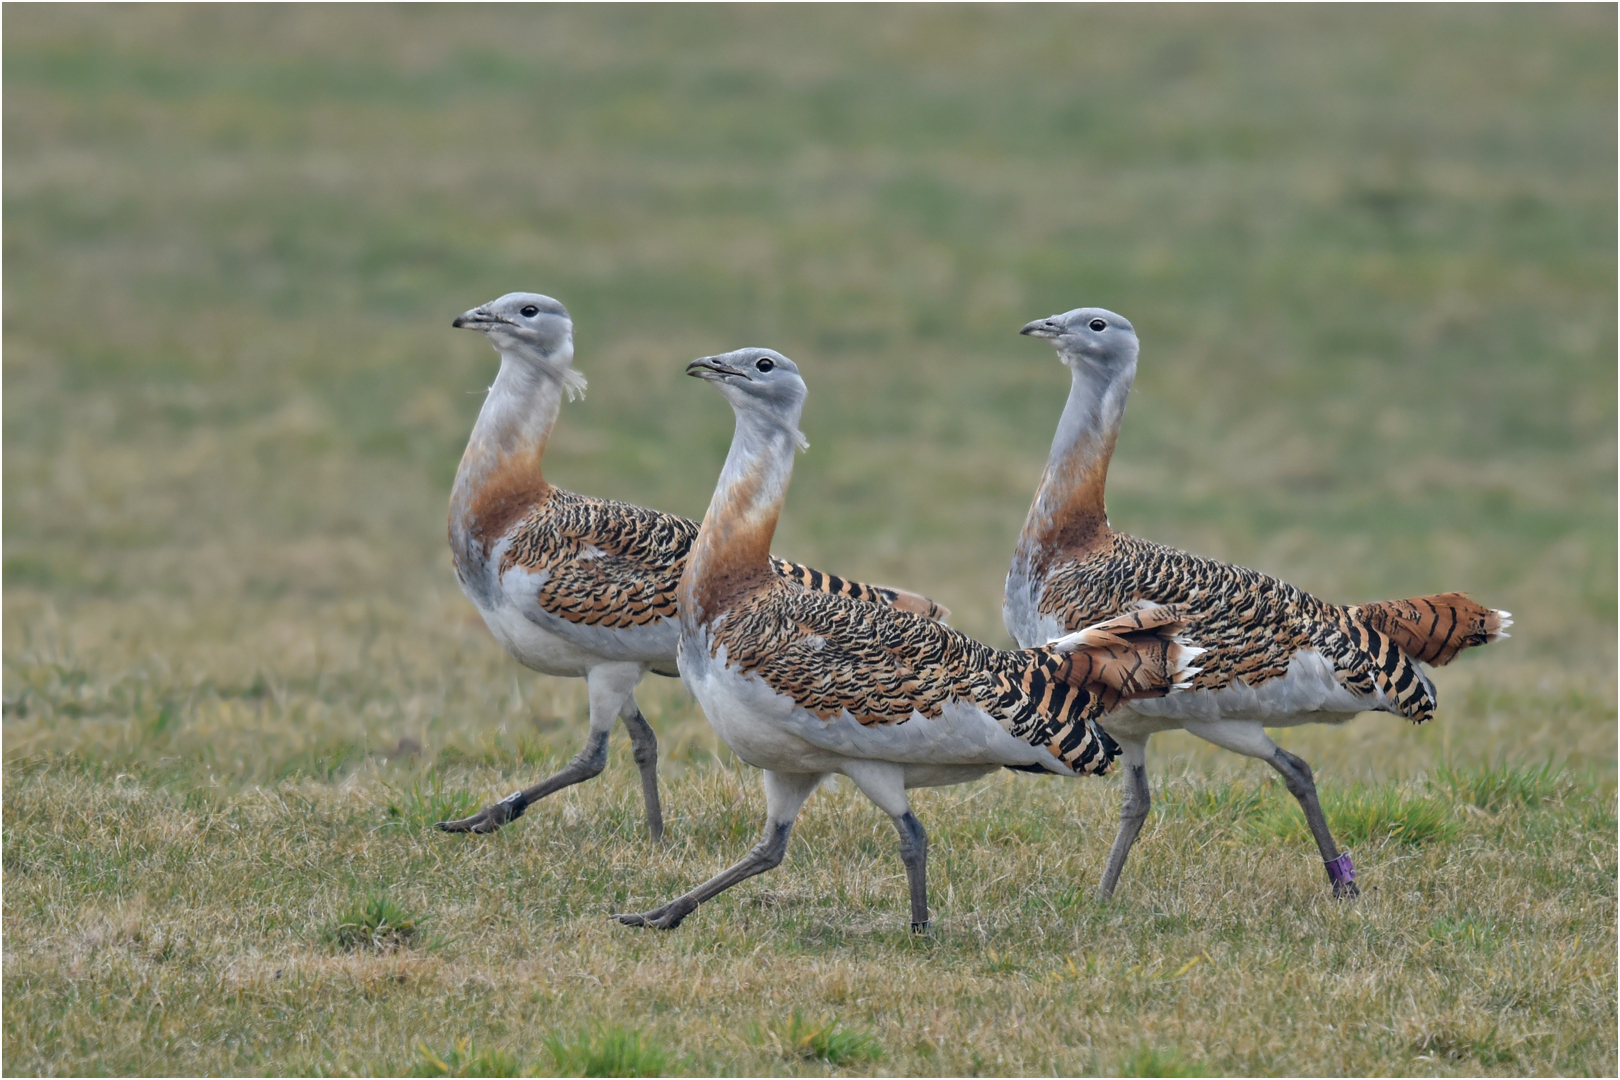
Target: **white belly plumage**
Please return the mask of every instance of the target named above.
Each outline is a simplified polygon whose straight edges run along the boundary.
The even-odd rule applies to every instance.
[[[479,610],[492,634],[507,652],[527,667],[545,674],[567,677],[582,677],[594,666],[602,662],[600,655],[579,647],[575,642],[541,627],[524,615],[517,607],[503,598],[495,607],[479,606]]]
[[[535,576],[514,571],[506,574],[491,606],[470,595],[496,640],[525,666],[545,674],[581,678],[592,667],[605,662],[635,662],[663,672],[673,672],[679,630],[674,620],[661,620],[641,626],[616,628],[573,623],[546,612],[535,601]]]
[[[1221,689],[1177,693],[1158,698],[1131,701],[1126,708],[1142,715],[1177,720],[1211,721],[1221,719],[1256,720],[1273,727],[1319,722],[1342,722],[1363,711],[1387,708],[1390,703],[1380,690],[1368,698],[1346,689],[1336,678],[1331,664],[1316,649],[1302,649],[1293,654],[1287,672],[1254,688],[1239,680]]]
[[[680,660],[681,677],[702,706],[717,734],[745,761],[757,767],[782,772],[842,771],[844,762],[876,759],[905,766],[907,788],[964,782],[1006,765],[1041,764],[1063,773],[1070,772],[1046,751],[1016,739],[983,711],[969,704],[952,702],[934,720],[915,714],[904,723],[864,726],[847,712],[823,721],[756,676],[726,667],[724,647],[712,658],[703,647],[691,648],[683,639]]]

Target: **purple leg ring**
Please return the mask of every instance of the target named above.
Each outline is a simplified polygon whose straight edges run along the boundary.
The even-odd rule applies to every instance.
[[[1325,865],[1331,881],[1335,886],[1347,884],[1353,881],[1356,876],[1349,852],[1344,852],[1334,860],[1326,862]]]

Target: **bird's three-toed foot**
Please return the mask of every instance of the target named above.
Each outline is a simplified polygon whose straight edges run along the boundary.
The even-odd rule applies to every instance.
[[[698,904],[676,900],[648,912],[639,913],[616,914],[610,917],[623,925],[670,930],[675,929],[697,906]]]
[[[493,804],[473,815],[462,819],[441,821],[435,825],[439,830],[454,833],[465,833],[486,834],[495,832],[503,826],[522,816],[528,805],[521,792],[517,792]]]
[[[1335,883],[1333,887],[1333,895],[1335,899],[1354,899],[1360,896],[1359,887],[1353,881],[1344,883]]]

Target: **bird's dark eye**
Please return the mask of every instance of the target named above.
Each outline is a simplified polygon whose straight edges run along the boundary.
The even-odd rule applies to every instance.
[[[755,363],[756,370],[762,373],[768,373],[776,366],[770,358],[761,358]]]
[[[522,308],[520,313],[527,318],[531,318],[535,316],[539,313],[538,307],[533,305],[527,305]]]
[[[1108,324],[1102,319],[1097,318],[1090,321],[1089,327],[1092,331],[1097,332],[1105,330]]]

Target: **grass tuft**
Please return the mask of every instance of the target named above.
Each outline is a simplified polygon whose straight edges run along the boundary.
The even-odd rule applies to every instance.
[[[1122,1064],[1120,1075],[1131,1077],[1189,1077],[1210,1075],[1206,1066],[1183,1059],[1177,1050],[1164,1050],[1143,1046],[1137,1050]]]
[[[796,1010],[785,1020],[770,1023],[768,1030],[768,1040],[783,1058],[821,1061],[834,1066],[841,1066],[859,1061],[875,1061],[883,1056],[882,1046],[871,1032],[864,1029],[848,1027],[834,1017],[808,1021],[801,1010]]]
[[[1326,817],[1336,840],[1345,847],[1392,842],[1414,845],[1449,840],[1458,830],[1450,808],[1441,800],[1416,794],[1400,785],[1355,786],[1318,791]],[[1293,799],[1269,801],[1250,821],[1249,828],[1255,835],[1299,842],[1309,839],[1305,818]]]
[[[377,951],[390,951],[413,946],[433,947],[437,942],[422,935],[419,918],[407,912],[384,892],[377,891],[358,898],[340,915],[338,921],[323,933],[323,939],[337,948],[350,951],[365,949]]]
[[[1504,761],[1472,768],[1456,766],[1448,762],[1437,767],[1434,785],[1449,795],[1455,802],[1494,812],[1513,806],[1529,807],[1557,797],[1565,789],[1574,786],[1563,770],[1549,759],[1539,765],[1516,765]]]
[[[1469,915],[1456,918],[1442,915],[1431,923],[1428,931],[1430,938],[1438,943],[1463,945],[1489,955],[1495,952],[1503,937],[1502,931],[1490,920]]]
[[[424,1043],[419,1044],[417,1059],[406,1075],[412,1077],[511,1077],[527,1075],[516,1057],[510,1053],[499,1049],[478,1051],[474,1049],[470,1040],[462,1038],[451,1049],[441,1054]]]
[[[1270,780],[1257,783],[1234,782],[1228,783],[1180,783],[1166,787],[1155,803],[1167,815],[1200,821],[1241,823],[1249,821],[1264,810],[1275,800],[1280,786]]]
[[[655,1040],[640,1031],[611,1026],[592,1032],[584,1032],[572,1037],[552,1035],[542,1040],[556,1063],[557,1075],[589,1077],[650,1077],[670,1074],[675,1064],[673,1055]]]
[[[482,796],[475,791],[462,788],[448,790],[443,787],[441,774],[433,771],[425,778],[413,778],[408,786],[384,785],[389,794],[385,810],[385,826],[411,831],[428,828],[439,822],[468,816],[484,804]]]
[[[1481,1032],[1445,1027],[1423,1031],[1413,1038],[1411,1044],[1414,1053],[1421,1059],[1452,1062],[1473,1061],[1485,1066],[1498,1066],[1512,1064],[1518,1058],[1512,1047],[1503,1041],[1496,1027]]]

